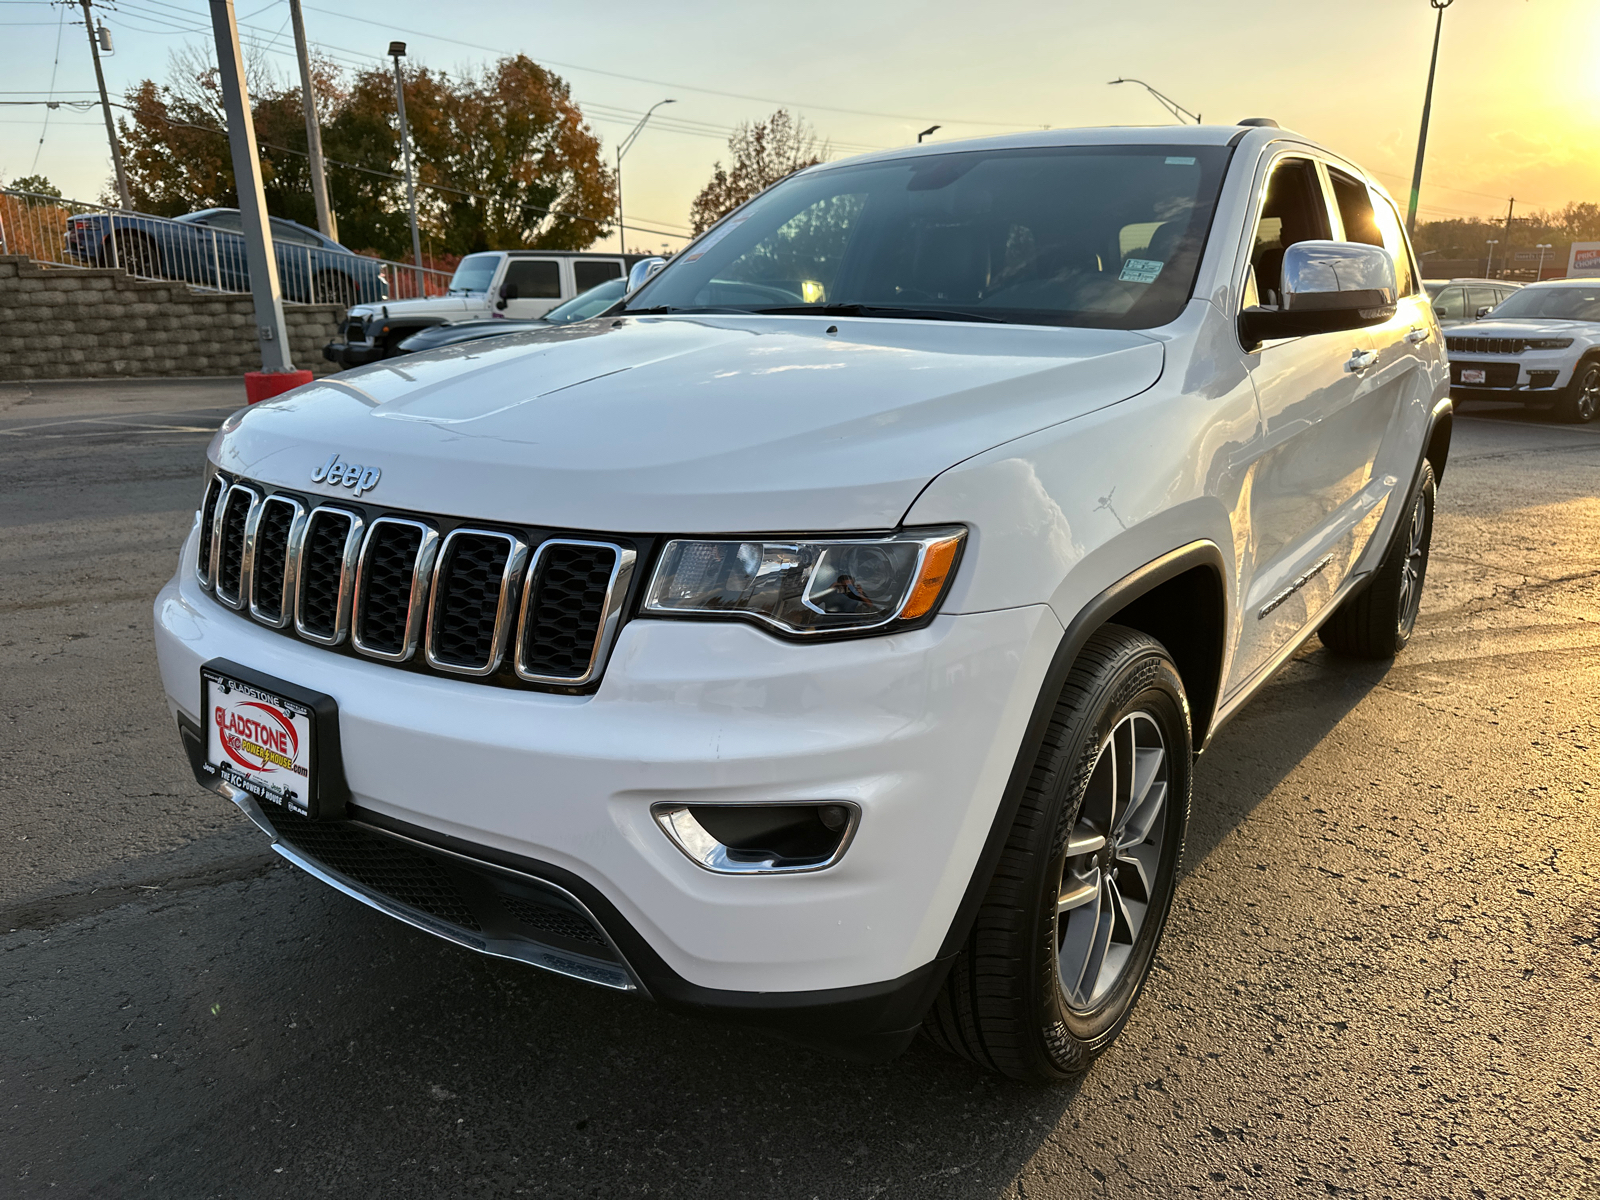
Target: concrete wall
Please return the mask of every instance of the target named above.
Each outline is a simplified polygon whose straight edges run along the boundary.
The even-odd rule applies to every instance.
[[[183,284],[137,280],[118,269],[43,268],[20,256],[0,256],[0,380],[95,378],[143,376],[227,376],[262,369],[250,297],[199,292]],[[294,367],[324,374],[339,369],[322,358],[321,347],[335,335],[345,311],[338,305],[284,305]]]

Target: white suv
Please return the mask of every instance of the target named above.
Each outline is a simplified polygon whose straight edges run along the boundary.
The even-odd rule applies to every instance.
[[[1314,631],[1337,652],[1382,659],[1404,646],[1416,617],[1452,417],[1440,336],[1391,201],[1356,165],[1292,133],[1257,126],[1056,131],[901,150],[815,167],[778,184],[721,222],[610,313],[591,321],[358,369],[232,416],[211,445],[201,510],[154,615],[163,681],[198,779],[248,812],[287,860],[370,905],[455,943],[695,1012],[718,1013],[862,1055],[895,1054],[919,1031],[1012,1077],[1050,1080],[1078,1071],[1118,1033],[1148,975],[1174,890],[1195,754]]]
[[[1447,340],[1454,393],[1458,399],[1508,400],[1553,410],[1558,419],[1579,423],[1592,422],[1600,411],[1600,280],[1575,279],[1534,283],[1513,293],[1482,320],[1449,328]]]

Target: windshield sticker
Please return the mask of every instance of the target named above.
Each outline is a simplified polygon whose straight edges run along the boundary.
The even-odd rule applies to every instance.
[[[1189,156],[1170,156],[1165,159],[1165,165],[1179,165],[1190,166],[1195,165],[1196,161],[1195,157]]]
[[[1119,281],[1147,284],[1155,282],[1165,262],[1160,261],[1131,258],[1124,263],[1119,277]]]
[[[692,252],[686,255],[684,262],[693,262],[707,252],[748,218],[743,216],[728,221],[711,232],[700,241],[691,247]]]

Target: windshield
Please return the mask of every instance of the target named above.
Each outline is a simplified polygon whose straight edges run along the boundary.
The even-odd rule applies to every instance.
[[[781,183],[711,229],[633,297],[625,311],[746,311],[984,320],[1122,328],[1153,327],[1174,320],[1189,297],[1229,151],[1221,146],[1093,146],[968,151],[817,170]]]
[[[613,306],[626,293],[626,279],[619,277],[600,284],[549,311],[544,317],[545,321],[558,324],[572,323],[598,315]]]
[[[1520,289],[1508,297],[1493,310],[1491,315],[1493,319],[1537,318],[1600,321],[1600,280],[1593,286],[1532,287]]]
[[[468,255],[460,261],[449,285],[449,292],[487,292],[500,261],[501,255],[491,253]]]

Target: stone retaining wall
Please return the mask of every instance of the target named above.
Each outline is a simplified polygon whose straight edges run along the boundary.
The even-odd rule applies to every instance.
[[[0,256],[0,380],[95,378],[135,376],[226,376],[262,369],[250,297],[201,292],[184,284],[136,280],[119,269],[42,268],[21,256]],[[321,347],[334,337],[345,313],[341,305],[284,305],[294,367],[324,374],[339,369],[322,358]]]

